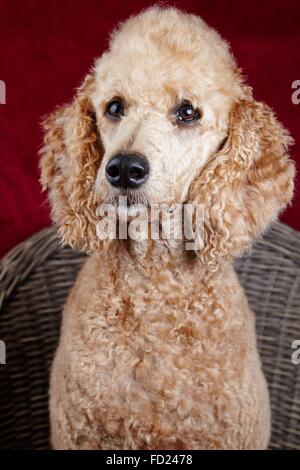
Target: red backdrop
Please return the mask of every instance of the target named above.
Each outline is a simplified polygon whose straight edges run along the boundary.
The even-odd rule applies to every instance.
[[[108,32],[120,21],[154,2],[133,0],[129,3],[110,0],[0,0],[0,79],[6,83],[6,105],[0,104],[0,252],[0,256],[17,243],[50,223],[48,206],[38,184],[38,150],[41,144],[40,120],[42,116],[51,111],[56,105],[70,100],[76,87],[92,64],[94,58],[100,55],[107,45]],[[200,15],[230,41],[235,55],[254,89],[256,98],[265,101],[276,110],[279,118],[291,132],[296,141],[292,154],[294,159],[300,161],[300,107],[291,102],[292,82],[300,78],[300,2],[277,0],[204,0],[200,1],[178,0],[167,3]],[[298,214],[300,207],[300,197],[298,188],[292,207],[287,210],[281,219],[300,231],[300,221]]]

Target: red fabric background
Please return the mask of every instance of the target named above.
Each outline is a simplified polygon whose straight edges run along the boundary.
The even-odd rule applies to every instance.
[[[41,132],[39,124],[41,117],[52,110],[55,106],[71,99],[75,88],[80,82],[95,58],[100,55],[107,45],[108,32],[120,21],[154,2],[133,0],[129,3],[109,0],[0,0],[0,80],[5,81],[7,89],[7,104],[0,107],[0,256],[17,243],[43,227],[49,225],[49,208],[38,184],[38,150],[41,144]],[[199,1],[179,0],[167,2],[193,13],[199,14],[231,42],[233,51],[255,91],[256,98],[265,101],[276,110],[278,116],[296,139],[293,156],[296,161],[300,161],[300,107],[291,102],[292,82],[300,78],[300,1],[266,0],[205,0]],[[298,214],[300,207],[299,188],[292,208],[288,209],[282,218],[287,223],[300,231],[300,221]]]

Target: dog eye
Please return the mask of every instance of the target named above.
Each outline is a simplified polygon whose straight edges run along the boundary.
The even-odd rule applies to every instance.
[[[200,117],[200,112],[196,107],[195,109],[191,103],[184,103],[177,108],[175,112],[176,118],[178,122],[183,123],[190,123],[195,121],[199,119]]]
[[[123,103],[119,100],[112,100],[108,105],[105,112],[108,116],[114,119],[120,119],[124,114],[124,108]]]

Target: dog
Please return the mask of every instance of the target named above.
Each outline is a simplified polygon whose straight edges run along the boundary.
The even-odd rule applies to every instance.
[[[268,391],[256,345],[255,320],[233,268],[233,260],[248,249],[293,198],[294,165],[287,155],[292,139],[268,106],[255,100],[226,42],[200,18],[174,9],[155,6],[127,20],[112,33],[108,50],[98,59],[78,90],[73,102],[59,108],[44,121],[45,135],[41,159],[41,183],[48,190],[53,218],[63,242],[90,255],[81,270],[64,309],[60,339],[52,367],[50,389],[51,442],[54,449],[265,449],[270,439],[270,409]],[[156,204],[201,205],[204,222],[199,225],[192,216],[191,224],[195,240],[201,227],[200,242],[187,251],[185,240],[153,239],[149,236],[142,240],[99,238],[99,205],[108,203],[116,208],[118,225],[122,214],[128,216],[135,203],[149,208]],[[119,197],[127,198],[127,204],[119,204]]]

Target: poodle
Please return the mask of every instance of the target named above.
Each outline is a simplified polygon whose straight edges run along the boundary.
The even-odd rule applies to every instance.
[[[108,50],[98,59],[78,90],[73,102],[59,108],[44,121],[45,135],[41,158],[41,183],[48,189],[53,218],[63,242],[90,255],[81,270],[64,309],[60,339],[53,363],[50,384],[51,443],[54,449],[266,449],[270,438],[270,409],[268,391],[256,345],[255,320],[233,268],[234,259],[243,253],[292,199],[294,166],[287,153],[292,140],[268,106],[255,100],[225,41],[200,18],[175,9],[155,6],[127,20],[112,33]],[[169,239],[148,236],[141,239],[99,236],[99,206],[107,204],[115,208],[119,225],[124,214],[129,217],[133,205],[145,207],[148,212],[153,205],[202,207],[202,223],[192,215],[190,222],[194,238],[202,241],[187,250],[185,237]]]

